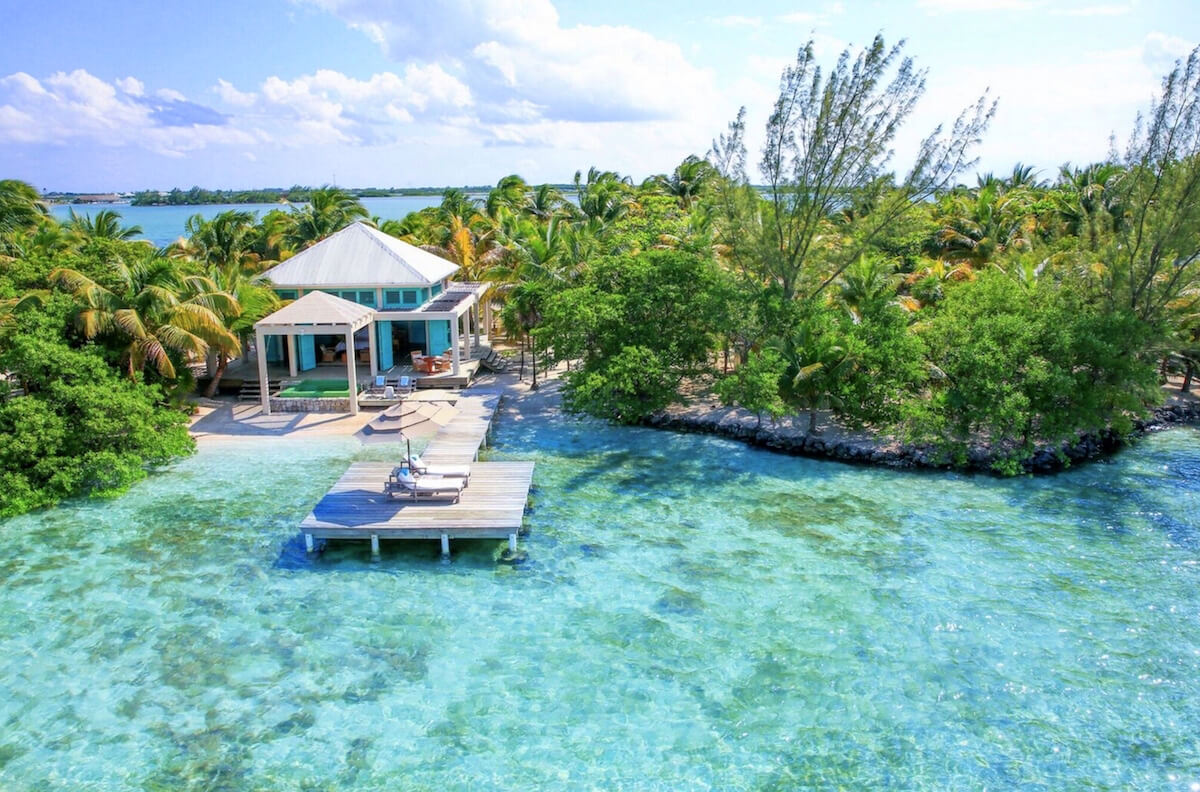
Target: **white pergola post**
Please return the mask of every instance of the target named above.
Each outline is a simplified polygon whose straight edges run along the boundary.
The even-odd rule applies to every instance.
[[[472,347],[471,338],[469,316],[469,312],[463,314],[460,318],[463,328],[465,360],[469,360],[471,356],[471,351]]]
[[[266,354],[266,337],[263,328],[256,328],[256,352],[262,410],[265,415],[271,414],[268,376]]]
[[[379,372],[377,350],[377,340],[375,322],[371,321],[368,325],[368,338],[369,346],[370,368],[371,374],[373,379]]]
[[[297,336],[294,334],[289,334],[286,336],[288,347],[289,375],[294,378],[297,377],[297,346],[296,342]]]
[[[351,325],[347,330],[345,337],[347,361],[350,412],[353,416],[358,414],[357,386],[356,374],[354,340],[354,330]]]
[[[489,338],[489,343],[491,343],[492,319],[492,308],[491,301],[489,300],[484,303],[484,321],[486,329],[486,332]]]
[[[460,350],[459,323],[457,319],[451,320],[451,341],[452,363],[452,374],[457,377],[460,372]]]
[[[476,300],[471,310],[474,326],[474,344],[477,349],[480,345],[480,309],[478,299],[476,296]]]

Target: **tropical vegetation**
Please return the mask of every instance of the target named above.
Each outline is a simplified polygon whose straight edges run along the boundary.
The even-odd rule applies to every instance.
[[[752,182],[742,112],[706,153],[636,184],[628,176],[594,167],[576,174],[572,185],[533,185],[507,175],[482,198],[451,188],[438,205],[392,221],[371,217],[353,194],[331,187],[304,190],[304,201],[263,214],[233,210],[189,220],[182,238],[157,250],[111,210],[54,221],[36,190],[12,179],[0,183],[0,514],[12,514],[79,493],[118,493],[154,465],[188,451],[184,400],[202,371],[211,396],[231,360],[242,353],[254,322],[281,304],[260,273],[352,222],[363,221],[457,263],[461,279],[491,281],[497,320],[535,386],[546,367],[565,362],[564,397],[567,408],[630,424],[700,391],[772,421],[794,418],[803,431],[820,431],[818,416],[927,444],[951,464],[964,463],[973,444],[989,444],[997,470],[1014,473],[1033,449],[1104,429],[1122,433],[1163,398],[1162,381],[1176,370],[1189,388],[1200,359],[1200,53],[1177,64],[1125,148],[1105,162],[1067,165],[1049,175],[1018,163],[1010,174],[967,177],[995,106],[984,97],[923,141],[910,171],[889,170],[891,146],[923,90],[924,74],[896,47],[880,39],[822,71],[809,44],[785,72]]]

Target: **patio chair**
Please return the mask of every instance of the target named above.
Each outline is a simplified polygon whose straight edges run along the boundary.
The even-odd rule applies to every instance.
[[[423,373],[433,373],[434,357],[426,356],[415,350],[412,354],[412,364],[414,372]]]
[[[439,476],[445,478],[462,478],[465,487],[469,483],[470,471],[470,465],[438,464],[427,464],[416,454],[412,454],[407,459],[409,467],[417,473],[421,475]]]
[[[418,476],[406,466],[394,468],[385,486],[385,492],[389,498],[406,496],[415,501],[421,498],[432,500],[444,500],[457,503],[465,484],[463,480],[429,475]]]

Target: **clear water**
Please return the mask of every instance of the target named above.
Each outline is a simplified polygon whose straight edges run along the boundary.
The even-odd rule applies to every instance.
[[[497,563],[501,542],[458,542],[450,564],[438,561],[436,543],[384,544],[382,562],[371,563],[365,542],[336,545],[306,561],[294,527],[352,459],[389,458],[392,449],[339,438],[232,443],[205,450],[112,502],[76,504],[6,522],[0,574],[0,785],[4,789],[942,789],[1192,789],[1200,770],[1200,431],[1178,430],[1151,437],[1114,460],[1050,478],[1012,480],[898,473],[776,456],[714,439],[559,420],[504,420],[494,456],[537,459],[525,564]]]

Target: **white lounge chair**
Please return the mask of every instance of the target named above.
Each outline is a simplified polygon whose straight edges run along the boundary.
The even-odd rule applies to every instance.
[[[385,492],[389,497],[407,496],[415,500],[422,498],[433,500],[447,500],[457,502],[465,485],[465,480],[428,475],[414,475],[412,470],[405,467],[396,467],[385,485]]]
[[[470,472],[470,465],[436,464],[426,464],[417,454],[413,454],[408,457],[408,465],[420,475],[438,476],[448,478],[461,478],[464,482],[464,486],[469,482]]]

